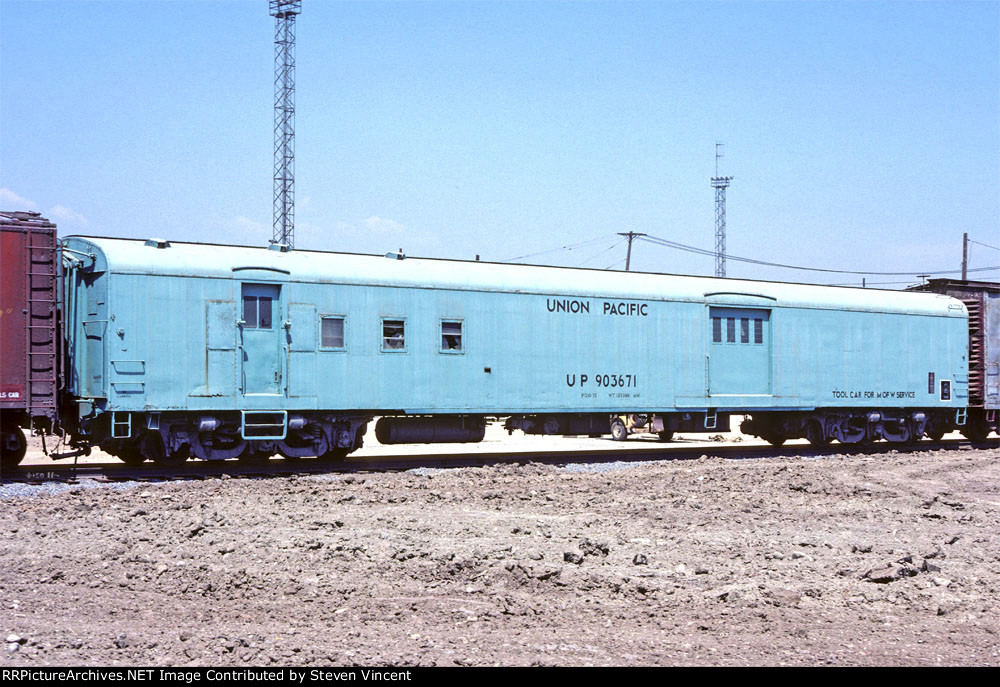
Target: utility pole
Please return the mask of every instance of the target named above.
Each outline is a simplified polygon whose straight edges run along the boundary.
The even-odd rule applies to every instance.
[[[716,142],[716,176],[711,179],[711,184],[715,191],[715,210],[716,244],[715,248],[716,258],[715,277],[726,277],[726,191],[733,177],[719,177],[718,172],[718,162],[722,155],[719,150],[724,144]]]
[[[275,17],[274,127],[273,222],[272,243],[285,245],[289,250],[294,247],[294,107],[295,25],[296,17],[301,11],[301,0],[269,0],[270,15]]]
[[[646,236],[646,234],[633,232],[628,232],[618,234],[627,237],[628,241],[628,248],[627,253],[625,270],[628,271],[630,270],[630,260],[633,238]]]
[[[962,269],[962,280],[965,281],[967,280],[967,265],[968,243],[968,234],[963,232],[963,246]]]

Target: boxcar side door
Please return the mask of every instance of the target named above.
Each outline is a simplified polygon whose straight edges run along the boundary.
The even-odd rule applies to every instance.
[[[765,309],[709,307],[709,368],[708,391],[710,395],[767,395],[772,393],[771,366],[770,311]]]

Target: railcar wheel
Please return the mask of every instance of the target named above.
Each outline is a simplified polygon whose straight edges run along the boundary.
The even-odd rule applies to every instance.
[[[984,443],[987,441],[990,430],[988,423],[985,420],[978,417],[970,417],[965,427],[961,429],[961,433],[973,444]]]
[[[945,433],[944,429],[928,429],[925,433],[930,440],[934,442],[938,442],[942,440]]]
[[[806,437],[810,444],[817,447],[825,446],[829,444],[831,439],[825,436],[822,426],[819,421],[813,420],[806,425]]]
[[[190,456],[190,449],[186,444],[176,451],[171,452],[167,450],[160,432],[150,431],[145,433],[140,441],[139,450],[142,456],[158,465],[171,467],[183,464]]]
[[[271,455],[266,452],[252,449],[249,445],[238,458],[239,462],[249,465],[266,465],[270,461]]]
[[[347,448],[332,448],[318,457],[321,461],[338,462],[343,461],[351,451],[353,449]]]
[[[146,461],[146,457],[141,452],[139,446],[129,446],[121,449],[117,454],[117,458],[130,467],[135,467],[140,465]]]
[[[619,419],[615,419],[611,424],[611,435],[613,440],[618,441],[625,441],[628,435],[628,431],[624,423]]]
[[[763,439],[775,447],[779,447],[785,443],[786,439],[785,435],[767,435],[762,437]]]
[[[13,425],[3,426],[2,434],[0,437],[0,466],[4,469],[11,469],[20,464],[26,454],[27,442],[26,438],[21,428]]]
[[[673,431],[668,430],[666,431],[662,431],[657,433],[658,439],[663,442],[668,442],[672,441],[674,435]]]

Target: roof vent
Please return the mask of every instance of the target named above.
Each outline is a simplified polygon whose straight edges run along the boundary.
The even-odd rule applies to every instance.
[[[170,247],[169,241],[159,238],[151,238],[146,240],[144,244],[145,246],[152,247],[160,249],[164,249]]]
[[[274,242],[272,241],[268,247],[269,250],[281,252],[288,252],[290,249],[287,244]]]
[[[397,253],[386,253],[384,257],[391,259],[402,260],[406,258],[406,257],[401,248]]]

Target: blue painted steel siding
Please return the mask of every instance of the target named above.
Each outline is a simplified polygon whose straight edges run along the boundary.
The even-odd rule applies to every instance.
[[[726,297],[665,301],[666,292],[635,292],[632,298],[345,284],[303,282],[294,274],[236,269],[227,277],[110,273],[96,278],[109,287],[109,335],[105,337],[109,410],[323,409],[424,412],[647,411],[715,407],[733,409],[820,407],[964,406],[967,392],[966,363],[967,323],[963,312],[942,307],[938,315],[876,312],[882,292],[874,292],[872,312],[786,306],[778,299],[765,308],[759,298]],[[711,395],[711,309],[741,307],[770,312],[770,395]],[[278,366],[272,360],[266,374],[281,374],[281,396],[243,396],[237,319],[242,319],[241,284],[271,282],[281,287],[281,306],[273,314],[280,345]],[[344,349],[334,350],[320,347],[320,318],[326,314],[344,317]],[[405,320],[405,351],[382,351],[382,320],[388,318]],[[441,320],[463,322],[463,352],[441,353]],[[926,387],[929,371],[939,380],[953,380],[953,399],[944,403]],[[913,295],[914,304],[935,303],[925,295]],[[761,362],[756,358],[748,362],[759,379]],[[606,302],[625,314],[605,312]],[[543,282],[551,270],[535,269]],[[396,268],[395,261],[384,260],[387,270]],[[739,369],[739,346],[732,363]]]
[[[839,313],[832,311],[781,309],[774,318],[774,354],[775,395],[793,398],[804,407],[964,406],[967,399],[966,324],[961,319],[874,313]],[[953,401],[940,402],[938,380],[953,380]],[[928,392],[928,375],[935,373],[935,394]]]

